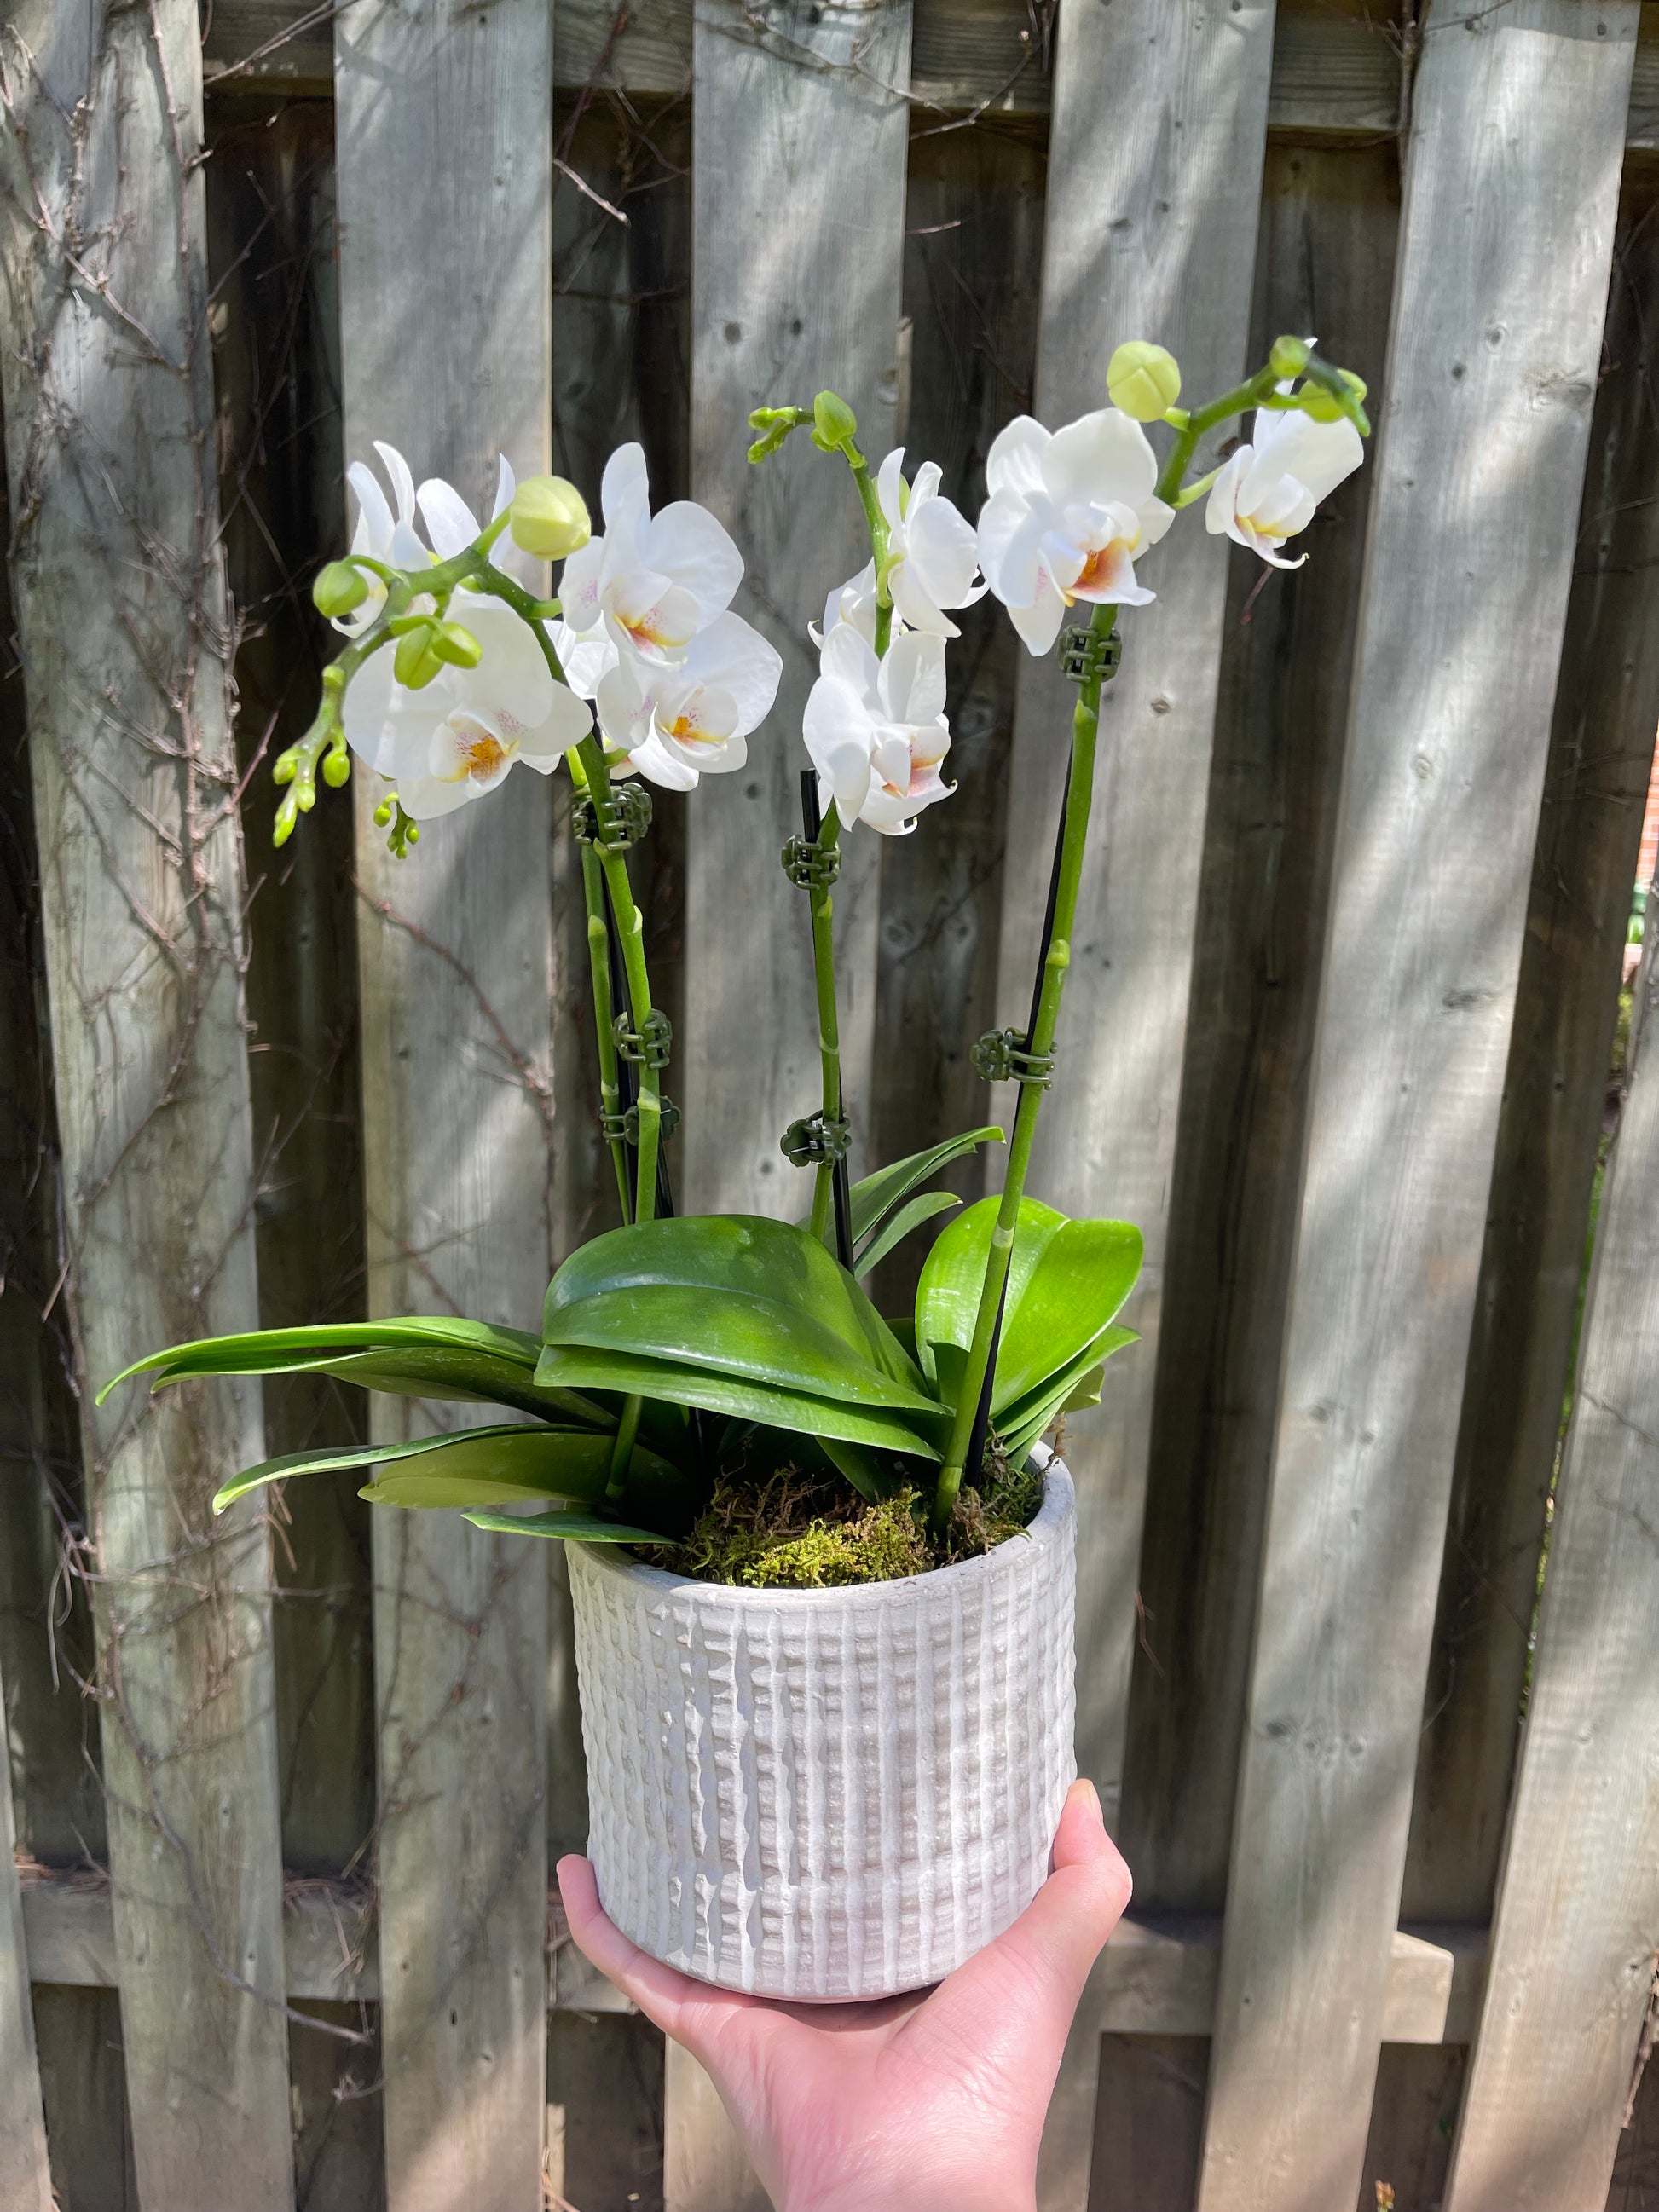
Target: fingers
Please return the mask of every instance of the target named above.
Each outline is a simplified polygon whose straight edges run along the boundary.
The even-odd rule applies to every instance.
[[[689,2002],[706,2000],[714,1993],[700,1984],[651,1958],[617,1929],[605,1912],[599,1900],[593,1868],[586,1857],[574,1854],[559,1860],[556,1871],[561,1896],[572,1936],[585,1956],[632,2000],[642,2013],[665,2033],[675,2035],[683,2009]]]

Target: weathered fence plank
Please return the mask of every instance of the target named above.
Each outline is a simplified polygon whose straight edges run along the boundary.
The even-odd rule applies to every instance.
[[[15,1853],[15,1832],[7,1731],[0,1724],[0,2202],[19,2212],[54,2212],[40,2078],[36,2056],[33,2004]],[[5,1710],[0,1685],[0,1717]]]
[[[1079,1425],[1068,1446],[1084,1498],[1079,1563],[1079,1758],[1117,1826],[1164,1245],[1227,568],[1224,544],[1193,527],[1174,534],[1147,567],[1158,604],[1126,614],[1124,671],[1106,691],[1105,754],[1079,907],[1062,1032],[1066,1070],[1039,1126],[1031,1188],[1077,1212],[1127,1218],[1143,1229],[1147,1260],[1127,1317],[1145,1339],[1113,1378],[1101,1414]],[[1104,366],[1115,343],[1144,334],[1171,347],[1194,398],[1225,389],[1243,369],[1273,36],[1272,0],[1222,13],[1193,1],[1130,0],[1109,9],[1062,10],[1059,34],[1036,411],[1052,428],[1104,402]],[[1052,821],[1060,790],[1071,695],[1054,665],[1024,661],[1021,672],[1008,827],[999,1007],[1005,1019],[1025,1002],[1042,922]],[[1085,1996],[1051,2112],[1043,2152],[1042,2201],[1059,2207],[1083,2202],[1091,2137],[1098,2027]]]
[[[540,2203],[545,2057],[547,1562],[536,1546],[484,1537],[443,1516],[375,1516],[376,1689],[380,1710],[380,1943],[388,2200],[392,2212],[528,2211]],[[536,0],[513,0],[486,11],[438,0],[401,8],[370,0],[336,16],[341,298],[347,453],[368,458],[374,437],[402,447],[417,475],[441,474],[487,514],[499,447],[523,475],[548,466],[550,416],[551,10]],[[406,865],[389,858],[360,775],[357,818],[370,1312],[446,1310],[534,1328],[550,1263],[550,792],[545,781],[520,770],[507,799],[447,817]],[[375,1434],[392,1438],[404,1413],[380,1402]]]
[[[778,703],[741,773],[696,794],[688,821],[684,1172],[690,1205],[793,1215],[810,1206],[811,1188],[778,1150],[784,1127],[819,1103],[816,1026],[805,902],[779,867],[779,848],[800,825],[801,713],[818,664],[805,626],[821,619],[826,594],[870,557],[858,501],[843,465],[814,451],[802,433],[758,469],[746,464],[747,412],[760,403],[807,404],[826,386],[850,400],[872,469],[894,443],[904,223],[910,0],[871,11],[780,0],[763,14],[727,0],[697,0],[695,29],[691,489],[734,533],[748,567],[737,608],[769,637],[785,659]],[[875,992],[879,836],[858,825],[848,830],[836,904],[843,1079],[859,1160],[868,1138]]]
[[[225,607],[218,546],[201,178],[200,68],[196,10],[182,0],[137,13],[26,4],[10,10],[3,50],[3,359],[14,591],[27,696],[66,1210],[64,1262],[88,1474],[116,1948],[138,2183],[145,2203],[179,2212],[235,2203],[280,2212],[292,2203],[266,1533],[248,1516],[213,1523],[208,1503],[219,1480],[263,1450],[257,1385],[198,1386],[158,1401],[131,1387],[100,1414],[91,1405],[97,1384],[159,1343],[257,1322],[239,858],[225,679]]]
[[[1476,4],[1431,9],[1416,87],[1395,295],[1310,1109],[1310,1129],[1230,1883],[1200,2198],[1200,2212],[1305,2212],[1355,2200],[1382,2031],[1383,1984],[1399,1899],[1441,1547],[1572,547],[1559,517],[1577,513],[1607,284],[1636,10],[1526,0],[1494,14]]]
[[[664,2212],[770,2212],[771,2200],[756,2178],[712,2081],[696,2059],[672,2039],[667,2043],[665,2087]]]
[[[1659,1989],[1659,1290],[1653,1263],[1659,1228],[1659,931],[1654,932],[1638,977],[1627,1091],[1603,1188],[1571,1424],[1559,1480],[1523,1736],[1500,1880],[1486,1990],[1444,2197],[1447,2212],[1599,2212],[1607,2197],[1644,2021]]]

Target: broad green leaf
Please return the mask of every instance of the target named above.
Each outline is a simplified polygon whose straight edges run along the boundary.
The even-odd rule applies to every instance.
[[[1079,1357],[1109,1323],[1133,1287],[1141,1263],[1142,1239],[1133,1225],[1109,1221],[1070,1220],[1034,1200],[1022,1200],[1012,1255],[992,1400],[994,1417],[1042,1389]],[[998,1200],[988,1199],[970,1208],[940,1234],[925,1263],[917,1297],[918,1341],[924,1369],[941,1379],[944,1346],[970,1344]]]
[[[854,1281],[814,1237],[787,1224],[748,1216],[691,1216],[635,1225],[600,1237],[570,1257],[554,1277],[547,1295],[543,1335],[549,1346],[580,1346],[702,1367],[772,1385],[926,1414],[933,1411],[914,1364]]]
[[[930,1382],[938,1379],[934,1346],[955,1345],[965,1352],[972,1342],[990,1242],[1000,1200],[990,1196],[968,1207],[939,1234],[923,1265],[915,1300],[919,1364]],[[1042,1251],[1065,1223],[1066,1216],[1031,1198],[1021,1200],[1004,1310],[1004,1339]]]
[[[163,1370],[168,1381],[189,1375],[280,1371],[297,1357],[336,1358],[398,1346],[423,1346],[446,1345],[504,1360],[522,1369],[532,1369],[539,1352],[539,1341],[526,1333],[461,1318],[407,1316],[368,1322],[319,1324],[299,1328],[251,1332],[192,1341],[151,1354],[131,1364],[106,1384],[96,1400],[100,1406],[119,1384],[140,1373]]]
[[[818,1440],[824,1455],[865,1500],[874,1504],[890,1496],[905,1478],[905,1470],[890,1454],[878,1453],[867,1445],[825,1437]],[[927,1483],[926,1470],[914,1466],[909,1471],[911,1480]]]
[[[605,1520],[594,1514],[573,1510],[556,1510],[536,1516],[516,1516],[485,1510],[466,1512],[462,1517],[485,1532],[593,1542],[661,1544],[671,1540],[655,1532]]]
[[[216,1514],[258,1487],[288,1476],[343,1470],[439,1457],[465,1446],[499,1462],[509,1457],[543,1477],[552,1466],[568,1463],[574,1468],[577,1461],[562,1457],[573,1443],[597,1452],[602,1463],[608,1462],[609,1439],[586,1431],[556,1431],[544,1426],[514,1424],[410,1439],[398,1443],[319,1447],[276,1457],[241,1471],[220,1488],[212,1503]],[[580,1487],[568,1493],[544,1478],[529,1486],[545,1494],[589,1495],[585,1476]],[[520,1446],[526,1442],[542,1449],[526,1458]]]
[[[581,1390],[614,1390],[653,1397],[818,1438],[840,1438],[937,1462],[949,1410],[923,1399],[924,1413],[908,1415],[884,1407],[817,1397],[805,1390],[783,1388],[707,1369],[596,1347],[549,1346],[537,1371],[544,1384]]]
[[[616,1413],[575,1393],[538,1390],[521,1365],[444,1346],[434,1350],[401,1349],[314,1363],[314,1370],[382,1394],[497,1404],[534,1413],[559,1425],[573,1424],[596,1430],[615,1430]]]
[[[895,1206],[941,1169],[986,1143],[1004,1141],[1002,1128],[990,1125],[963,1133],[931,1148],[898,1160],[853,1184],[849,1194],[853,1234],[855,1250]]]
[[[938,1214],[957,1208],[963,1201],[954,1194],[947,1192],[926,1192],[914,1197],[895,1212],[882,1227],[874,1231],[856,1261],[855,1273],[860,1279],[869,1274],[890,1250],[924,1221]]]
[[[1115,1325],[1109,1326],[1065,1368],[999,1413],[998,1428],[1010,1456],[1018,1462],[1031,1443],[1039,1438],[1060,1413],[1098,1403],[1104,1361],[1117,1351],[1139,1340],[1137,1333]]]

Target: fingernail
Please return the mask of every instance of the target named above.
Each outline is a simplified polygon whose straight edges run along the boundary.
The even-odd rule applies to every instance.
[[[1103,1813],[1098,1792],[1091,1779],[1085,1777],[1079,1778],[1085,1791],[1096,1820],[1103,1827]]]

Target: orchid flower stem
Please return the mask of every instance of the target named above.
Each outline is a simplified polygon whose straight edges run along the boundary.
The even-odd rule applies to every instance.
[[[613,1023],[615,1011],[611,982],[610,933],[605,910],[604,878],[598,854],[591,844],[583,841],[580,846],[587,941],[593,998],[603,1113],[610,1123],[621,1112],[621,1092]],[[618,1187],[623,1224],[632,1222],[633,1204],[625,1137],[613,1133],[608,1141]],[[578,754],[568,757],[573,785],[578,794],[586,795],[588,784]]]
[[[1021,1085],[1001,1198],[992,1234],[970,1348],[958,1392],[949,1443],[935,1491],[933,1524],[939,1536],[949,1528],[964,1474],[978,1407],[990,1368],[1043,1090],[1036,1084]],[[1091,803],[1097,743],[1101,677],[1097,672],[1081,687],[1076,703],[1052,925],[1037,991],[1036,1013],[1026,1042],[1029,1053],[1046,1055],[1053,1049],[1071,947]],[[1103,641],[1110,635],[1117,611],[1114,605],[1095,606],[1091,628]]]
[[[1157,495],[1170,506],[1178,506],[1188,469],[1202,435],[1218,424],[1256,406],[1275,390],[1278,380],[1270,366],[1191,413],[1176,410],[1177,436],[1157,483]]]
[[[827,883],[810,889],[811,927],[822,1077],[822,1111],[826,1122],[840,1120],[843,1109],[834,957],[833,895]],[[817,1166],[811,1232],[821,1241],[830,1245],[833,1212],[834,1247],[844,1267],[852,1268],[853,1260],[848,1210],[845,1200],[845,1163],[825,1159]],[[808,837],[822,853],[836,849],[842,824],[833,799],[820,823],[812,819],[817,813],[815,775],[810,769],[802,775],[802,796]]]

